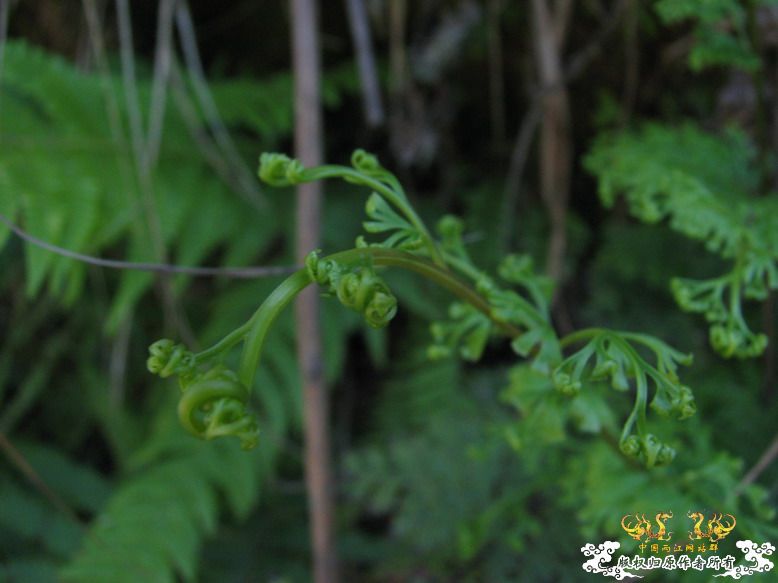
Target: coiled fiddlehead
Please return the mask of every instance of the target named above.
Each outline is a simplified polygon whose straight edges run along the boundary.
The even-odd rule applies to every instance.
[[[673,461],[676,455],[676,450],[670,446],[661,442],[657,437],[649,433],[642,436],[631,435],[620,443],[620,449],[626,456],[640,461],[648,468],[667,465]]]
[[[163,378],[178,375],[182,394],[178,407],[178,417],[183,426],[193,435],[205,439],[231,435],[239,438],[242,449],[251,449],[256,445],[258,437],[258,424],[255,416],[247,410],[249,391],[238,379],[236,374],[222,366],[217,366],[205,372],[197,371],[196,356],[182,345],[166,338],[152,344],[149,348],[150,355],[147,361],[147,369]]]
[[[352,154],[350,167],[338,165],[324,165],[307,169],[297,160],[280,153],[265,153],[260,156],[259,178],[272,186],[288,186],[330,178],[339,178],[353,184],[367,187],[373,191],[367,201],[366,210],[370,221],[365,222],[365,231],[372,233],[388,232],[393,233],[380,246],[387,248],[396,247],[411,250],[422,250],[436,263],[441,266],[445,264],[438,247],[424,223],[409,202],[403,187],[395,176],[380,164],[374,155],[359,149]]]
[[[397,301],[386,283],[376,273],[371,263],[349,267],[327,259],[321,259],[315,250],[307,256],[305,263],[311,279],[329,290],[346,307],[362,314],[367,324],[375,328],[386,326],[397,314]]]
[[[484,314],[467,303],[455,302],[450,305],[448,313],[449,321],[435,322],[430,327],[434,343],[428,347],[427,354],[431,361],[451,356],[455,349],[464,360],[475,362],[479,360],[486,346],[493,327],[493,322]]]
[[[762,354],[767,346],[767,336],[762,333],[754,333],[747,324],[742,312],[742,298],[764,299],[767,295],[768,289],[778,287],[778,273],[771,264],[765,265],[739,258],[731,272],[718,278],[698,281],[685,278],[673,278],[671,288],[677,303],[684,311],[702,313],[710,324],[709,338],[712,347],[724,357],[753,358]]]
[[[149,348],[149,352],[150,356],[147,360],[147,367],[150,372],[164,378],[168,377],[175,374],[184,377],[191,376],[194,372],[194,354],[181,344],[175,344],[173,340],[167,339],[162,339],[153,343]]]
[[[728,273],[709,279],[674,278],[671,284],[674,298],[683,311],[702,314],[708,323],[710,344],[715,351],[726,358],[750,359],[760,356],[767,347],[768,335],[752,330],[743,313],[745,300],[765,300],[771,290],[778,289],[778,246],[775,235],[778,230],[778,204],[773,196],[755,196],[759,176],[746,135],[731,131],[717,137],[689,124],[678,127],[647,125],[642,130],[621,132],[600,140],[586,158],[585,166],[600,178],[600,196],[605,206],[612,207],[618,195],[623,194],[632,215],[648,224],[664,221],[672,229],[691,239],[701,241],[707,250],[734,264]],[[668,1],[663,3],[668,6],[682,3]],[[695,152],[695,156],[686,156],[684,152]],[[707,164],[698,163],[707,158]]]
[[[373,190],[366,202],[365,232],[386,234],[384,241],[368,243],[360,237],[355,248],[322,258],[316,250],[307,256],[304,267],[277,285],[248,321],[211,347],[196,355],[166,339],[151,346],[148,369],[163,377],[178,375],[182,393],[178,411],[182,424],[194,435],[207,439],[227,435],[237,436],[245,449],[257,443],[258,423],[246,407],[267,334],[280,312],[306,287],[314,282],[348,308],[361,314],[369,326],[377,328],[387,325],[397,313],[397,301],[385,281],[376,273],[376,267],[399,267],[417,273],[445,287],[463,302],[451,306],[450,321],[433,325],[434,345],[429,355],[441,357],[456,351],[467,360],[478,360],[491,336],[507,336],[516,355],[532,360],[531,373],[544,379],[549,389],[575,399],[586,381],[608,379],[616,390],[627,391],[633,381],[636,389],[635,407],[625,424],[619,443],[622,451],[650,466],[669,464],[676,452],[646,431],[645,420],[650,381],[656,388],[651,407],[659,413],[683,420],[695,412],[692,392],[680,383],[674,369],[686,358],[658,340],[642,335],[595,329],[582,330],[559,340],[549,312],[554,282],[534,272],[530,256],[507,256],[498,269],[502,284],[481,271],[468,256],[463,239],[464,225],[457,217],[446,216],[437,225],[440,242],[436,241],[413,209],[396,177],[380,165],[375,157],[359,149],[352,155],[351,166],[326,165],[309,168],[282,154],[262,154],[259,174],[263,181],[275,186],[286,186],[328,178],[338,178]],[[244,344],[237,375],[212,361],[240,342]],[[648,364],[633,347],[635,343],[656,353],[656,365]],[[564,358],[562,348],[585,339],[586,345],[570,357]],[[533,399],[543,408],[545,399]],[[549,398],[560,400],[560,394]]]
[[[259,176],[263,181],[272,186],[280,187],[294,185],[303,181],[305,168],[299,160],[292,159],[283,154],[271,153],[263,153],[260,158]]]
[[[238,379],[235,373],[221,366],[217,366],[187,383],[182,388],[183,393],[178,406],[178,414],[180,422],[191,434],[204,439],[211,439],[222,436],[238,436],[242,449],[251,449],[256,446],[259,432],[257,418],[246,409],[250,391]]]
[[[635,402],[632,412],[624,424],[619,444],[622,452],[649,467],[669,464],[676,455],[675,450],[648,432],[646,419],[650,382],[655,386],[655,393],[649,407],[661,416],[683,420],[695,414],[696,406],[691,389],[681,384],[676,372],[678,364],[691,364],[691,357],[677,351],[655,338],[640,334],[597,329],[578,331],[562,341],[567,344],[582,338],[591,338],[584,346],[560,363],[552,372],[552,379],[558,391],[566,396],[574,397],[581,391],[586,381],[609,380],[612,387],[618,391],[629,391],[631,378],[635,382]],[[655,366],[640,355],[635,346],[641,346],[653,354],[656,360]]]

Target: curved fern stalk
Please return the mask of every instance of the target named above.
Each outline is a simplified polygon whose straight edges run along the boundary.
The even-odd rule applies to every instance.
[[[768,342],[766,334],[752,332],[742,314],[742,303],[745,298],[765,299],[769,289],[778,288],[778,269],[772,261],[747,260],[744,253],[740,253],[731,272],[714,279],[700,281],[683,278],[674,278],[671,282],[672,291],[678,305],[685,311],[702,313],[711,326],[709,335],[711,346],[724,357],[753,358],[763,354]]]
[[[231,435],[239,438],[243,448],[250,449],[257,444],[258,424],[255,415],[248,410],[247,403],[267,335],[276,319],[287,305],[308,285],[316,282],[340,300],[343,305],[362,314],[369,325],[376,328],[386,326],[397,313],[397,301],[386,284],[375,272],[375,266],[394,266],[417,272],[436,282],[484,313],[490,313],[490,307],[473,289],[450,273],[424,258],[400,251],[377,248],[356,248],[321,258],[317,252],[310,253],[305,267],[287,278],[271,293],[247,322],[229,334],[215,345],[199,353],[194,353],[168,339],[159,340],[149,347],[148,371],[163,377],[178,376],[182,394],[178,409],[179,418],[183,426],[195,436],[205,439]],[[237,374],[216,363],[227,351],[242,341],[243,349]],[[511,326],[503,324],[504,330],[512,334],[520,332]]]
[[[441,266],[445,264],[437,245],[423,222],[408,201],[406,193],[395,176],[380,165],[376,157],[358,148],[353,154],[351,159],[352,167],[336,165],[324,165],[313,168],[305,168],[302,163],[283,154],[267,153],[261,155],[259,174],[260,178],[272,186],[288,186],[330,178],[341,178],[351,183],[368,187],[375,192],[368,199],[366,213],[375,220],[364,224],[367,232],[381,232],[394,230],[402,234],[391,240],[391,244],[386,246],[394,247],[401,243],[408,248],[424,247],[434,262]],[[391,207],[400,212],[397,214]]]
[[[307,169],[283,154],[262,154],[259,174],[265,181],[278,186],[335,177],[373,189],[366,206],[368,232],[389,234],[383,242],[370,244],[360,237],[355,248],[325,256],[315,249],[306,258],[305,267],[288,277],[268,296],[249,320],[210,348],[195,354],[167,339],[151,345],[148,369],[163,377],[178,375],[182,393],[178,411],[183,426],[196,436],[207,439],[223,436],[237,436],[245,449],[257,444],[259,423],[247,404],[267,335],[280,313],[308,285],[317,284],[325,294],[337,298],[344,306],[361,314],[370,327],[386,327],[398,311],[396,298],[378,272],[380,268],[393,267],[412,271],[449,290],[459,301],[450,310],[451,320],[431,326],[436,345],[430,348],[430,356],[441,357],[457,352],[465,359],[478,361],[491,336],[509,337],[515,354],[532,360],[534,369],[551,377],[560,392],[574,397],[585,384],[610,378],[613,388],[625,392],[633,381],[636,389],[635,405],[623,428],[620,444],[623,453],[638,458],[649,467],[670,463],[676,452],[648,432],[646,418],[650,382],[656,390],[650,407],[660,414],[681,420],[695,413],[690,389],[680,384],[676,371],[678,364],[688,364],[691,358],[646,335],[597,329],[582,330],[560,340],[554,331],[549,311],[552,282],[534,273],[529,256],[507,256],[498,269],[501,280],[524,290],[527,297],[499,283],[472,263],[462,241],[463,223],[455,217],[444,217],[437,226],[442,241],[435,240],[409,203],[396,178],[380,166],[374,157],[358,149],[352,157],[352,168],[330,165]],[[228,370],[220,363],[224,355],[242,341],[243,347],[237,374]],[[563,348],[583,341],[587,342],[579,351],[564,359]],[[655,365],[640,355],[638,348],[653,353]]]
[[[655,393],[650,405],[655,412],[662,416],[682,420],[692,416],[697,410],[691,389],[681,384],[676,372],[679,364],[690,365],[692,357],[679,352],[658,339],[642,334],[593,328],[578,331],[560,340],[563,346],[587,341],[583,347],[563,361],[554,371],[552,377],[556,388],[562,393],[569,396],[577,395],[586,381],[599,381],[608,380],[614,389],[621,392],[630,390],[630,379],[635,381],[635,401],[632,411],[624,424],[619,442],[620,449],[625,455],[638,459],[648,467],[669,464],[674,458],[677,452],[648,431],[646,420],[649,394],[649,382],[655,386]],[[639,353],[638,348],[647,349],[654,357],[656,365],[651,364]]]

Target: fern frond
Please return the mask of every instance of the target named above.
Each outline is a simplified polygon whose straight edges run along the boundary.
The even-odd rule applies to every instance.
[[[103,511],[91,527],[80,550],[60,574],[62,581],[71,583],[141,581],[177,581],[179,576],[186,581],[195,581],[200,546],[205,537],[213,532],[218,521],[220,509],[219,499],[223,496],[235,517],[244,517],[255,502],[261,477],[257,457],[240,451],[235,443],[220,441],[202,444],[181,433],[174,419],[161,419],[145,447],[138,451],[130,465],[135,468],[134,474],[121,482]]]
[[[227,262],[251,263],[280,233],[282,224],[276,217],[277,208],[261,214],[234,195],[226,184],[212,173],[191,135],[191,120],[184,120],[177,108],[169,108],[158,162],[153,172],[150,193],[140,190],[129,146],[112,132],[100,77],[81,72],[63,59],[20,41],[8,41],[4,47],[3,106],[0,110],[0,212],[21,222],[30,234],[71,250],[94,255],[124,247],[131,261],[158,261],[142,200],[151,194],[165,247],[175,261],[194,265],[216,252]],[[214,98],[226,124],[231,128],[252,129],[268,148],[290,134],[292,127],[292,86],[290,74],[261,79],[218,80],[211,82]],[[45,288],[68,305],[81,297],[86,271],[81,264],[32,247],[26,249],[26,290],[31,297]],[[105,327],[112,333],[150,287],[154,278],[145,274],[121,273],[118,291]],[[324,75],[324,101],[336,105],[343,94],[358,91],[355,73],[345,66]],[[141,109],[149,108],[151,80],[142,76],[138,81]],[[117,100],[121,125],[128,123],[124,100]],[[190,279],[181,276],[176,286],[181,292]],[[116,92],[119,88],[118,79],[110,78],[107,84]],[[8,230],[1,228],[0,244],[4,243]],[[252,138],[251,153],[256,150],[256,139]]]
[[[611,207],[619,195],[623,195],[633,215],[644,222],[653,223],[666,220],[671,228],[691,239],[702,241],[707,249],[733,262],[732,272],[717,278],[699,281],[678,278],[673,281],[673,293],[681,309],[704,314],[710,325],[710,337],[712,346],[724,356],[753,357],[762,353],[766,345],[766,337],[751,331],[742,314],[741,302],[745,298],[764,299],[768,289],[778,288],[778,202],[774,197],[754,197],[758,182],[758,173],[754,167],[754,153],[744,135],[733,132],[719,136],[706,134],[690,123],[677,127],[646,125],[641,131],[610,134],[600,138],[586,157],[585,166],[599,178],[599,191],[603,204]]]

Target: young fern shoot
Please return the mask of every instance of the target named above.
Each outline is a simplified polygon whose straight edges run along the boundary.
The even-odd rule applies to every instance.
[[[208,349],[195,354],[165,338],[151,345],[148,370],[163,377],[178,376],[182,394],[178,409],[181,424],[194,435],[206,439],[230,435],[238,438],[244,449],[257,445],[260,422],[247,406],[265,339],[277,316],[306,286],[314,284],[349,308],[361,314],[370,327],[385,327],[397,313],[397,300],[378,271],[391,267],[412,271],[448,289],[458,300],[450,306],[448,321],[432,324],[433,343],[428,352],[432,359],[457,354],[469,361],[478,361],[492,337],[508,338],[515,353],[552,382],[559,394],[573,398],[590,384],[608,379],[615,391],[628,392],[634,387],[635,404],[623,427],[619,442],[621,451],[650,467],[670,463],[676,451],[649,432],[647,421],[650,388],[654,393],[649,405],[656,413],[682,420],[696,412],[692,391],[681,383],[676,373],[679,364],[688,364],[692,359],[649,335],[592,328],[578,331],[559,339],[551,321],[549,302],[554,282],[534,272],[529,255],[508,255],[500,265],[497,279],[483,272],[470,260],[462,240],[464,225],[460,219],[445,215],[437,224],[438,239],[433,236],[411,205],[399,181],[371,155],[359,149],[352,155],[351,166],[327,165],[309,168],[282,154],[262,154],[258,176],[272,186],[286,186],[334,177],[368,188],[366,234],[386,236],[380,242],[368,242],[363,235],[357,238],[354,248],[325,256],[313,249],[301,269],[282,282],[245,323]],[[243,346],[238,372],[232,372],[222,365],[223,356],[240,342]],[[582,347],[565,358],[564,350],[580,343]]]

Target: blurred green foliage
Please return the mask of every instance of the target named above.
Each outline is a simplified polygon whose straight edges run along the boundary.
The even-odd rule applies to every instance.
[[[690,508],[724,509],[738,516],[738,537],[778,542],[775,514],[778,474],[773,467],[738,495],[737,484],[772,438],[778,407],[766,365],[776,354],[769,343],[761,359],[724,360],[719,353],[746,354],[766,322],[761,303],[775,286],[778,210],[755,160],[762,154],[747,130],[711,129],[718,79],[679,71],[687,85],[655,96],[661,112],[696,114],[625,125],[617,99],[598,123],[592,104],[603,91],[619,96],[622,87],[610,79],[615,69],[606,58],[579,93],[576,142],[589,175],[576,170],[567,269],[560,296],[576,328],[593,325],[651,333],[696,356],[683,381],[695,388],[698,414],[682,424],[660,421],[657,428],[680,452],[672,465],[647,471],[618,452],[618,420],[629,414],[625,400],[614,399],[608,383],[594,384],[570,400],[499,340],[490,340],[479,363],[427,359],[430,321],[446,318],[447,295],[403,272],[385,276],[400,302],[398,319],[389,330],[364,330],[357,315],[324,302],[325,370],[332,389],[338,484],[338,536],[345,580],[373,582],[408,581],[581,581],[582,544],[615,538],[629,554],[637,549],[618,524],[626,513],[673,510],[684,530]],[[5,451],[0,485],[0,582],[306,581],[310,576],[306,506],[301,469],[301,403],[290,314],[275,327],[253,394],[262,425],[261,445],[249,455],[232,443],[201,443],[184,434],[176,422],[170,385],[155,382],[144,372],[145,346],[164,331],[159,285],[149,273],[102,271],[23,243],[0,228],[0,432],[47,487],[35,486]],[[193,266],[289,263],[293,197],[268,191],[255,198],[235,192],[207,163],[194,136],[209,131],[202,112],[187,120],[174,106],[167,110],[160,156],[151,179],[152,213],[148,213],[127,138],[112,131],[110,102],[126,135],[128,114],[119,79],[82,72],[67,61],[19,40],[4,45],[0,118],[0,211],[37,237],[75,251],[134,261],[157,261],[151,219],[157,220],[169,261]],[[547,224],[531,180],[519,199],[517,218],[502,215],[502,178],[480,132],[434,168],[415,178],[424,217],[456,211],[467,223],[466,248],[475,263],[495,271],[506,251],[528,252],[538,265],[545,252]],[[639,7],[645,52],[658,53],[669,29],[694,33],[688,62],[694,71],[732,68],[754,73],[761,59],[749,36],[749,11],[770,2],[663,0]],[[250,165],[260,150],[286,147],[292,133],[291,82],[289,73],[209,81],[218,108]],[[177,275],[172,281],[175,300],[200,341],[207,346],[244,321],[273,287],[273,280],[204,282]],[[361,137],[353,121],[358,81],[349,64],[325,70],[324,89],[334,147],[351,150]],[[360,207],[347,187],[329,185],[324,218],[324,250],[349,247],[359,229]],[[450,80],[464,124],[485,125],[483,97],[470,86],[472,70],[464,68],[462,79]],[[142,69],[138,79],[143,117],[147,117],[152,82]],[[526,10],[516,5],[503,13],[505,28],[525,21]],[[470,46],[465,61],[480,72],[489,56]],[[705,575],[675,573],[645,581],[703,581]],[[720,296],[693,287],[728,275]],[[717,343],[711,336],[715,326],[740,335]],[[586,17],[572,28],[585,35],[593,10],[577,8]],[[636,114],[657,115],[654,102],[641,104]],[[739,557],[731,536],[722,549]],[[507,64],[512,74],[523,66],[516,57]],[[592,140],[586,124],[605,129]]]

